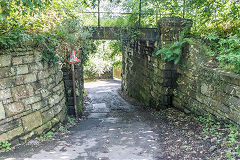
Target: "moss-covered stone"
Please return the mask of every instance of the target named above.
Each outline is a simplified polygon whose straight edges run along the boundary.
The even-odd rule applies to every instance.
[[[22,117],[22,122],[25,133],[26,132],[33,130],[33,129],[42,125],[42,119],[41,114],[38,110],[37,112],[34,112],[26,116]]]

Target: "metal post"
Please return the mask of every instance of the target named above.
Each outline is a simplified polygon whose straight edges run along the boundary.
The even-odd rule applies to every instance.
[[[76,90],[75,77],[75,73],[74,64],[72,64],[71,67],[72,71],[72,75],[73,87],[73,92],[74,106],[76,119],[78,119],[78,114],[77,105],[76,94]]]
[[[139,25],[138,23],[140,29],[141,25],[141,0],[139,0]]]
[[[100,0],[98,0],[98,27],[100,27]]]
[[[183,18],[185,18],[185,0],[183,2]]]

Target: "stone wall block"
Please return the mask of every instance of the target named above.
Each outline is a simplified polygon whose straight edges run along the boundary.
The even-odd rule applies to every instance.
[[[16,73],[17,75],[26,74],[29,72],[28,67],[28,65],[18,65],[16,68]]]
[[[23,58],[23,63],[30,63],[34,62],[34,56],[32,55],[26,55],[28,56],[23,56],[23,57],[22,60]]]
[[[221,75],[221,77],[224,81],[229,82],[232,84],[239,86],[240,86],[240,80],[239,82],[240,76],[239,75],[234,73],[230,73],[222,72]]]
[[[41,87],[42,88],[48,89],[47,88],[48,84],[47,79],[44,79],[37,81]]]
[[[212,86],[205,83],[204,82],[201,86],[201,93],[208,96],[211,96],[212,90],[213,92],[213,87]]]
[[[48,96],[52,93],[48,91],[50,90],[44,89],[43,89],[40,91],[43,98],[49,97]]]
[[[38,110],[42,108],[43,107],[43,103],[40,101],[41,102],[37,102],[33,104],[32,105],[32,109],[34,110]]]
[[[46,123],[34,130],[34,133],[38,135],[40,135],[46,131],[47,131],[53,127],[52,123],[50,122],[48,122]]]
[[[15,81],[16,80],[12,77],[8,77],[10,78],[6,78],[0,79],[0,91],[2,89],[11,88],[13,85]]]
[[[229,84],[227,84],[224,88],[224,92],[230,95],[235,96],[239,98],[240,98],[240,86],[233,85]]]
[[[235,122],[239,122],[240,122],[240,117],[239,110],[232,110],[230,115],[229,113],[228,115],[229,119]],[[237,123],[239,124],[240,124],[240,123]]]
[[[20,125],[21,127],[21,120],[17,119],[19,120],[12,120],[7,123],[5,123],[0,125],[0,134],[7,132],[14,129],[15,128],[19,127]]]
[[[12,64],[15,65],[19,65],[23,63],[23,61],[22,56],[16,56],[18,57],[13,57],[12,60]]]
[[[34,96],[23,99],[22,98],[22,102],[26,105],[32,104],[37,102],[41,101],[41,96],[39,95],[34,95]]]
[[[38,79],[41,80],[49,77],[49,73],[48,70],[43,70],[45,71],[39,71],[38,74]]]
[[[62,80],[63,75],[61,71],[60,73],[59,71],[55,74],[57,74],[55,81],[56,84],[59,84]]]
[[[15,79],[15,84],[18,85],[23,85],[24,83],[24,75],[19,75],[21,76],[16,76]]]
[[[236,109],[234,110],[239,110],[240,112],[240,98],[232,96],[230,96],[227,100],[226,102],[230,107]]]
[[[7,132],[6,135],[7,135],[7,139],[12,139],[23,134],[24,133],[23,130],[22,126],[20,126],[12,130]]]
[[[1,55],[0,58],[0,68],[3,67],[10,66],[11,64],[11,60],[12,56],[10,55]]]
[[[231,111],[230,107],[229,107],[224,104],[220,104],[219,106],[221,111],[225,112],[226,113],[231,113]]]
[[[65,87],[64,89],[64,82],[62,82],[53,88],[53,92],[55,92],[60,91],[60,92],[64,91]]]
[[[59,95],[56,94],[49,98],[49,102],[48,100],[50,106],[54,106],[52,105],[59,103],[60,99],[61,100]]]
[[[33,95],[34,91],[32,86],[30,85],[23,85],[19,86],[12,88],[12,94],[15,101],[16,99],[16,101],[22,98],[28,97],[32,95]]]
[[[0,120],[5,119],[6,115],[5,117],[5,111],[2,103],[0,101]]]
[[[29,66],[30,72],[35,73],[36,73],[41,70],[43,70],[43,64],[40,62],[37,62],[33,63]]]
[[[236,95],[239,99],[240,97],[240,86],[236,86],[238,87],[235,87]]]
[[[11,95],[11,90],[9,89],[3,89],[5,90],[0,90],[0,101],[3,100],[7,100],[5,99],[11,98],[12,94]]]
[[[37,79],[36,74],[32,73],[29,74],[25,75],[24,76],[24,83],[28,83],[35,82]]]
[[[2,133],[4,134],[0,134],[0,141],[7,141],[8,139],[8,137],[6,133]]]
[[[55,86],[55,83],[48,83],[48,85],[47,89],[52,91]]]
[[[56,115],[62,111],[62,107],[60,105],[56,105],[56,107],[55,105],[53,109],[54,111],[55,116]]]
[[[8,117],[15,115],[24,111],[24,107],[23,103],[19,102],[16,102],[6,105],[6,113]]]
[[[1,68],[0,71],[0,78],[6,78],[16,75],[15,70],[14,68],[10,67],[3,67],[5,68]]]
[[[52,108],[42,113],[42,117],[43,123],[46,123],[50,121],[54,118],[55,114],[54,115],[54,111]]]
[[[38,110],[37,112],[34,112],[26,116],[22,117],[22,121],[23,127],[25,132],[28,132],[42,125],[42,119],[41,114]]]
[[[42,53],[36,50],[34,52],[34,57],[36,62],[38,62],[42,61]]]

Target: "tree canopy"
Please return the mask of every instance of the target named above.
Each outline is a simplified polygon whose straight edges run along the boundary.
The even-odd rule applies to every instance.
[[[51,59],[57,55],[57,50],[62,51],[69,50],[74,47],[80,49],[86,56],[89,51],[90,47],[94,45],[90,42],[84,41],[91,34],[91,30],[83,29],[83,26],[90,25],[98,25],[96,13],[83,14],[84,11],[97,11],[99,1],[100,1],[100,10],[108,13],[101,14],[101,25],[106,26],[112,26],[135,27],[139,25],[139,15],[141,15],[141,23],[142,27],[157,27],[157,21],[162,17],[171,17],[171,16],[188,18],[193,20],[192,36],[204,39],[212,49],[211,55],[217,56],[217,60],[224,64],[239,65],[240,63],[239,47],[240,25],[240,0],[127,0],[68,0],[64,1],[60,0],[1,0],[0,5],[0,49],[7,49],[31,44],[42,49],[46,60]],[[125,14],[115,13],[117,12],[127,13]],[[53,61],[62,59],[59,57]],[[141,1],[141,10],[139,7]]]

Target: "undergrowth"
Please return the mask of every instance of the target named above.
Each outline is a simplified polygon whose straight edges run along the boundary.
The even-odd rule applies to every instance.
[[[3,151],[4,152],[12,150],[11,149],[11,143],[10,143],[7,141],[0,141],[0,152]]]
[[[221,67],[232,70],[237,73],[239,73],[240,71],[240,37],[236,35],[225,37],[221,37],[214,33],[212,33],[207,36],[206,37],[206,42],[210,47],[211,48],[210,55],[214,57],[218,60]]]
[[[56,136],[54,135],[60,134],[64,134],[69,131],[68,130],[68,129],[75,124],[75,120],[69,116],[66,117],[66,121],[65,123],[61,123],[56,127],[53,128],[49,131],[43,133],[43,134],[36,138],[37,140],[41,142],[42,141],[50,140],[54,140]]]
[[[240,37],[237,35],[229,36],[225,37],[221,37],[214,33],[212,33],[208,35],[203,37],[205,44],[202,45],[208,45],[210,49],[209,51],[209,55],[218,62],[218,65],[227,70],[230,70],[236,72],[234,73],[239,73],[240,71]],[[194,44],[193,40],[190,39],[192,38],[184,38],[184,33],[181,33],[180,36],[179,41],[174,42],[171,44],[165,46],[161,49],[156,51],[155,54],[157,55],[161,55],[161,58],[166,61],[169,62],[173,61],[175,63],[173,64],[178,64],[180,61],[182,57],[182,51],[186,44]],[[184,66],[184,61],[183,64]]]
[[[219,119],[213,119],[212,115],[209,114],[208,116],[204,117],[205,116],[194,117],[194,118],[202,123],[202,133],[208,137],[209,136],[215,137],[217,138],[216,140],[217,144],[221,145],[225,150],[226,158],[229,159],[235,159],[240,157],[240,127],[231,123],[222,122],[221,123]]]

